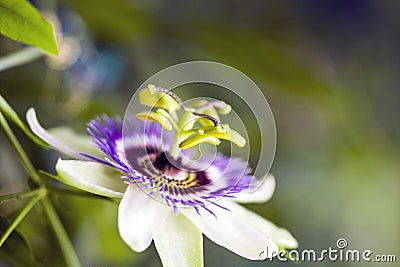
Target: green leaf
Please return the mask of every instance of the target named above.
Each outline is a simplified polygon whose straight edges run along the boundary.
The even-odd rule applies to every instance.
[[[2,112],[5,116],[19,127],[30,139],[40,146],[45,147],[43,148],[48,148],[48,145],[45,143],[30,131],[29,127],[26,126],[20,119],[16,113],[11,106],[7,103],[5,99],[0,95],[0,112]]]
[[[28,2],[24,0],[0,0],[0,33],[14,40],[31,45],[36,46],[52,54],[58,54],[58,49],[54,32],[51,24],[45,20],[35,8]]]
[[[181,267],[190,266],[192,267],[203,266],[203,241],[202,232],[184,216],[182,214],[176,215],[171,213],[155,234],[153,238],[155,243],[155,245],[164,267]]]
[[[41,266],[34,257],[32,249],[28,241],[21,233],[16,230],[14,230],[8,238],[4,245],[0,248],[0,258],[12,266],[29,266],[36,267]],[[9,225],[7,221],[4,217],[0,217],[0,231],[1,233],[5,232]]]

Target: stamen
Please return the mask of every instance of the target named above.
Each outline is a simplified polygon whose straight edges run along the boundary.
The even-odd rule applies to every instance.
[[[196,109],[186,107],[183,103],[179,97],[170,91],[164,88],[160,87],[151,86],[149,84],[149,88],[151,87],[151,91],[152,90],[159,92],[162,92],[168,95],[176,101],[183,110],[190,112],[194,115],[202,117],[207,119],[213,122],[215,126],[217,126],[221,125],[221,122],[217,119],[209,115],[205,114],[199,113],[195,111]]]

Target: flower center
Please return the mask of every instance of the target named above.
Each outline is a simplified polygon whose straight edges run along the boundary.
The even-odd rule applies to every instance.
[[[186,188],[192,186],[196,186],[196,177],[195,173],[182,171],[170,163],[165,154],[166,153],[162,153],[158,156],[156,155],[143,159],[139,164],[143,171],[151,177],[157,185],[160,185]]]
[[[153,195],[168,205],[174,207],[174,212],[178,213],[178,205],[194,208],[200,215],[200,208],[214,214],[206,205],[210,204],[220,206],[215,202],[222,197],[232,197],[239,192],[248,189],[253,178],[249,173],[248,163],[237,158],[228,157],[218,153],[214,155],[202,155],[202,158],[194,161],[187,161],[192,151],[181,151],[176,158],[172,158],[171,147],[172,140],[176,137],[172,132],[166,132],[164,137],[161,126],[154,122],[142,123],[138,125],[130,125],[131,132],[123,139],[122,132],[122,120],[118,119],[114,120],[106,116],[91,121],[88,125],[88,131],[94,138],[94,144],[107,155],[104,160],[86,154],[88,158],[113,167],[126,174],[122,177],[126,179],[126,183],[136,185],[149,195]]]
[[[160,193],[165,190],[174,195],[186,194],[194,188],[198,190],[203,186],[210,184],[211,180],[207,178],[206,171],[186,171],[187,168],[178,168],[179,163],[171,163],[170,159],[165,152],[158,153],[154,152],[137,158],[136,163],[130,162],[137,166],[131,166],[142,170],[142,173],[146,175],[146,182],[148,182],[148,187],[153,188],[153,191],[159,191]]]
[[[153,195],[174,208],[174,212],[178,213],[178,205],[194,208],[199,213],[200,208],[214,214],[206,205],[211,204],[221,207],[215,202],[222,197],[233,197],[237,193],[248,188],[252,178],[249,174],[250,170],[245,162],[217,153],[213,155],[204,155],[192,161],[187,160],[192,151],[184,151],[205,142],[214,145],[219,145],[222,139],[230,141],[241,147],[245,146],[246,141],[240,134],[221,122],[219,115],[226,115],[231,111],[231,107],[222,101],[216,100],[202,100],[193,102],[188,107],[172,92],[162,88],[150,85],[139,92],[141,104],[151,107],[150,111],[137,113],[136,118],[146,122],[139,125],[131,116],[124,121],[124,134],[121,139],[114,138],[114,132],[121,136],[121,132],[114,124],[104,128],[94,123],[89,129],[96,138],[98,147],[118,163],[113,165],[129,175],[123,176],[128,184],[134,184],[148,195]],[[116,140],[115,146],[110,146],[108,140]]]

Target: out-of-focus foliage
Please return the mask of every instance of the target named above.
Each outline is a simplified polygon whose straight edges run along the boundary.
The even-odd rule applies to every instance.
[[[36,267],[41,266],[36,260],[33,254],[32,248],[30,244],[22,234],[15,230],[9,237],[6,243],[0,251],[0,258],[5,260],[14,266],[29,266]],[[0,226],[1,232],[4,232],[7,228],[9,226],[6,219],[4,217],[0,217]],[[18,257],[15,256],[18,255]]]
[[[152,29],[153,25],[152,20],[140,9],[133,4],[126,0],[117,0],[113,1],[101,0],[89,0],[85,1],[75,0],[67,0],[85,21],[90,29],[96,36],[99,40],[106,41],[120,42],[131,39],[136,36],[140,36],[147,33]]]
[[[135,89],[152,74],[170,65],[191,60],[211,60],[228,64],[244,72],[260,86],[269,102],[276,120],[278,141],[276,156],[272,171],[277,179],[277,191],[269,204],[247,206],[292,231],[303,249],[321,250],[334,247],[337,238],[346,238],[350,249],[370,249],[376,254],[397,254],[400,249],[400,151],[399,89],[400,4],[395,1],[370,1],[350,0],[328,1],[158,1],[55,1],[34,1],[38,8],[52,11],[61,22],[62,32],[80,43],[82,49],[76,64],[63,71],[50,68],[43,59],[0,73],[0,92],[22,117],[28,108],[34,105],[44,126],[68,125],[83,134],[87,120],[101,113],[122,115]],[[117,204],[101,200],[58,194],[53,198],[84,266],[157,266],[161,264],[153,247],[140,254],[132,253],[119,237],[116,224]],[[33,247],[35,257],[46,266],[63,266],[61,254],[40,210],[34,210],[18,230],[24,234]],[[23,191],[26,177],[21,177],[18,163],[14,158],[6,140],[0,131],[0,193]],[[205,266],[298,266],[292,263],[247,261],[205,239]],[[15,128],[24,147],[38,168],[54,173],[54,165],[59,154],[39,149]],[[224,91],[202,86],[194,95],[215,96],[231,105],[233,109],[244,115],[244,122],[251,121],[248,108]],[[22,48],[8,39],[0,38],[0,57]],[[20,207],[15,202],[0,204],[0,213],[5,217]],[[323,261],[317,266],[364,266],[365,263]],[[259,146],[256,129],[249,123],[248,127],[252,147]],[[65,189],[64,185],[48,179],[52,186]],[[368,263],[368,266],[395,266],[381,263]],[[73,23],[81,31],[69,31]],[[192,96],[183,93],[183,100]],[[257,158],[250,157],[252,166]],[[311,266],[305,261],[300,266]]]
[[[264,81],[270,85],[290,93],[303,95],[318,94],[327,94],[329,86],[323,82],[321,78],[303,65],[294,60],[294,55],[287,51],[288,47],[274,40],[267,36],[264,36],[262,30],[244,29],[236,29],[231,27],[221,26],[203,26],[198,29],[193,37],[202,47],[210,53],[214,60],[242,69],[246,73],[251,73],[253,78]],[[245,47],[246,52],[242,52]]]

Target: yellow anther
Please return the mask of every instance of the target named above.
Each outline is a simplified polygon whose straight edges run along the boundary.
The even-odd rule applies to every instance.
[[[219,114],[227,115],[231,110],[231,106],[222,101],[214,101],[200,100],[193,103],[190,107],[186,107],[176,95],[169,91],[163,88],[149,84],[148,87],[140,91],[139,96],[140,102],[144,105],[159,108],[155,111],[142,112],[136,115],[138,119],[158,122],[165,129],[170,130],[175,129],[176,133],[175,139],[181,149],[186,149],[200,144],[206,142],[217,146],[221,143],[221,139],[230,141],[240,147],[245,146],[246,140],[237,132],[233,130],[226,124],[221,124]],[[184,113],[176,113],[175,111],[182,108]],[[204,126],[202,127],[192,128],[197,124]]]
[[[246,143],[246,139],[240,135],[237,131],[230,129],[225,129],[225,131],[224,132],[214,131],[210,132],[206,132],[206,134],[209,134],[217,138],[227,140],[232,142],[239,147],[244,147]]]
[[[191,136],[184,141],[179,144],[179,147],[182,149],[187,149],[197,145],[205,142],[209,143],[213,145],[218,145],[222,142],[219,139],[210,135],[200,134],[195,134]]]
[[[170,116],[168,112],[161,108],[160,108],[156,110],[156,114],[157,113],[165,117],[169,117]]]
[[[172,130],[172,126],[167,117],[159,113],[150,111],[146,111],[144,112],[143,112],[136,114],[136,118],[137,118],[144,121],[155,121],[159,123],[164,129],[168,130]]]
[[[213,130],[216,132],[221,133],[226,133],[227,130],[226,127],[227,126],[229,130],[229,126],[225,125],[223,125],[223,127],[220,125],[216,126],[215,126]]]
[[[151,85],[150,85],[145,89],[141,90],[139,94],[139,99],[141,103],[141,104],[152,107],[157,107],[162,108],[166,110],[170,113],[180,108],[179,104],[170,96],[166,94],[163,92],[159,92],[155,91],[155,87]]]
[[[182,140],[186,148],[188,141],[191,145],[195,140],[197,144],[203,142],[209,142],[210,138],[212,137],[216,139],[221,139],[230,141],[239,147],[244,147],[246,143],[246,139],[243,137],[236,131],[232,129],[226,124],[220,126],[205,127],[197,128],[185,131],[180,131],[179,136],[180,140]],[[207,138],[199,139],[203,136],[207,136]],[[190,145],[189,147],[194,146]]]

